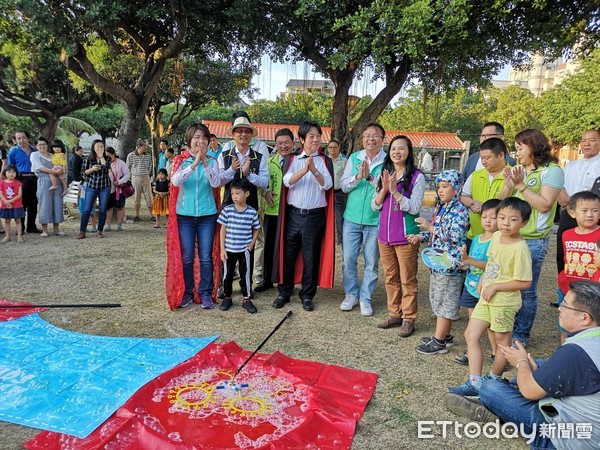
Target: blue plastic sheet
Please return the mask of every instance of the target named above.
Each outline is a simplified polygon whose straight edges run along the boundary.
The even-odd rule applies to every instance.
[[[0,323],[0,420],[46,430],[65,433],[80,437],[86,437],[132,396],[141,386],[194,355],[218,337],[153,339],[94,336],[68,331],[55,327],[34,314],[17,319]]]

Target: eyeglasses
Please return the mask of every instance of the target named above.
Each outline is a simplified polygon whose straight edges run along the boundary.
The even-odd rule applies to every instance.
[[[589,311],[587,311],[580,309],[575,308],[568,306],[564,305],[564,300],[562,304],[558,306],[559,310],[561,309],[565,309],[572,310],[578,312],[585,313],[589,315],[592,321],[595,321],[592,315]]]
[[[383,136],[380,134],[363,134],[363,138],[368,139],[372,139],[370,138],[377,139],[381,139]]]

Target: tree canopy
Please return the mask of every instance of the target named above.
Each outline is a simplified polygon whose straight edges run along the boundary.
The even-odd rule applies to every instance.
[[[356,2],[330,2],[322,0],[262,1],[256,19],[263,18],[264,28],[268,30],[273,55],[282,60],[296,59],[309,61],[334,83],[336,90],[334,99],[332,124],[335,136],[352,145],[356,133],[360,133],[367,123],[377,119],[408,79],[416,79],[432,90],[481,84],[505,65],[524,63],[530,50],[555,56],[581,39],[594,41],[598,38],[598,6],[586,0],[555,0],[547,2],[482,0],[474,3],[466,0],[367,0]],[[352,134],[348,134],[348,93],[354,77],[363,74],[366,67],[372,67],[376,77],[385,80],[385,87],[373,100],[357,120]]]

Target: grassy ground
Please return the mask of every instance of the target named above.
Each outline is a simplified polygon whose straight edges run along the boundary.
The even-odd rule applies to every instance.
[[[249,315],[240,306],[241,296],[234,297],[234,306],[227,314],[217,310],[203,310],[197,305],[173,312],[168,309],[164,293],[165,229],[153,229],[146,215],[145,221],[126,226],[126,231],[105,233],[106,238],[101,240],[90,234],[88,239],[77,241],[78,221],[68,221],[64,225],[67,237],[25,235],[25,244],[0,244],[0,298],[37,303],[119,302],[123,307],[116,309],[51,309],[40,315],[50,323],[68,330],[97,335],[152,337],[198,336],[221,333],[220,343],[234,340],[245,349],[254,349],[287,312],[288,308],[276,310],[271,307],[275,291],[255,295],[259,314]],[[297,296],[288,307],[295,313],[262,349],[267,353],[279,350],[291,357],[319,361],[377,373],[379,378],[374,395],[357,427],[352,449],[465,448],[495,448],[518,449],[527,447],[523,439],[504,439],[502,443],[483,438],[473,439],[442,438],[441,427],[434,429],[435,439],[417,440],[417,420],[463,420],[446,411],[443,404],[446,387],[463,382],[467,374],[465,368],[451,362],[452,357],[466,349],[462,335],[467,322],[465,310],[453,330],[456,344],[447,355],[427,356],[417,354],[414,349],[420,338],[433,334],[435,323],[428,301],[428,273],[422,266],[419,271],[419,315],[416,334],[406,339],[399,338],[394,330],[380,330],[375,325],[387,316],[382,272],[373,300],[374,317],[363,318],[356,307],[352,312],[341,312],[338,305],[343,298],[341,270],[341,248],[337,247],[336,287],[331,290],[320,290],[315,298],[316,310],[310,313],[303,311]],[[540,281],[538,314],[528,349],[537,357],[547,357],[559,342],[556,310],[547,305],[555,299],[556,274],[554,261],[555,236],[551,235],[551,246]],[[36,434],[38,430],[0,422],[0,449],[15,449]]]

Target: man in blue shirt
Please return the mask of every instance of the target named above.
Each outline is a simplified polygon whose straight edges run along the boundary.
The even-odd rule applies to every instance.
[[[166,151],[168,147],[168,141],[165,139],[161,139],[159,145],[160,152],[159,152],[158,156],[158,160],[156,170],[157,174],[160,169],[166,169],[167,158]]]
[[[490,380],[483,383],[479,393],[480,404],[466,397],[448,394],[446,404],[451,411],[472,419],[486,421],[498,418],[503,422],[523,426],[526,434],[534,436],[531,446],[535,448],[584,449],[596,448],[600,438],[600,341],[600,283],[589,281],[579,281],[570,283],[570,288],[559,308],[559,325],[569,333],[565,342],[546,361],[535,360],[517,340],[514,348],[498,345],[498,349],[517,370],[516,383],[503,380]],[[568,426],[572,426],[570,434]]]
[[[7,163],[16,167],[19,173],[18,178],[22,184],[22,196],[23,206],[26,212],[26,228],[25,225],[25,219],[22,219],[22,228],[28,233],[41,233],[42,231],[37,228],[35,223],[37,212],[37,176],[32,172],[30,158],[30,154],[37,151],[35,147],[31,145],[29,141],[30,137],[27,131],[20,130],[15,132],[15,140],[17,144],[10,149],[8,154]]]

